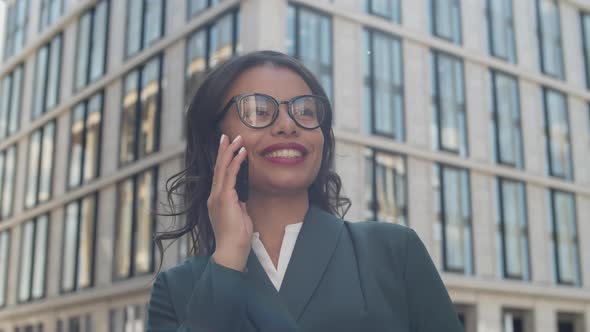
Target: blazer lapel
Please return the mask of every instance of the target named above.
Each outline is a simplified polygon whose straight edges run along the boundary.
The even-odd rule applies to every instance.
[[[343,226],[343,220],[332,215],[316,206],[310,204],[309,208],[304,218],[303,224],[297,238],[279,293],[286,303],[295,320],[299,320],[306,306],[318,285],[336,248]],[[269,284],[271,282],[266,278]]]

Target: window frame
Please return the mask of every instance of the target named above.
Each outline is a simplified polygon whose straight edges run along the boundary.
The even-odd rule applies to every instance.
[[[405,76],[404,69],[403,42],[401,38],[375,29],[365,28],[363,32],[370,49],[368,54],[366,54],[370,72],[368,76],[364,73],[363,78],[364,88],[370,90],[370,110],[364,110],[369,113],[370,119],[369,129],[371,135],[392,139],[401,142],[406,142],[407,129],[406,116],[407,101],[405,94]],[[388,42],[394,43],[398,42],[400,51],[399,58],[400,68],[396,68],[400,71],[401,86],[396,87],[394,83],[391,83],[391,89],[387,90],[391,93],[392,100],[398,94],[402,100],[400,114],[392,114],[393,118],[399,117],[401,123],[396,126],[401,128],[401,133],[395,128],[392,133],[377,130],[376,125],[376,92],[375,63],[374,54],[376,54],[374,46],[374,41],[375,35],[380,35],[384,38],[388,39]]]
[[[165,57],[163,53],[158,53],[122,75],[122,92],[119,113],[119,117],[120,121],[119,125],[117,157],[117,167],[120,168],[130,165],[160,150],[161,136],[162,103],[163,99],[164,63]],[[142,83],[144,76],[145,70],[152,61],[158,61],[159,68],[158,71],[158,86],[156,112],[154,123],[154,134],[153,151],[139,158],[140,147],[141,121],[142,109],[141,92],[144,88]],[[125,115],[124,102],[126,94],[126,88],[125,83],[128,76],[135,73],[137,76],[136,85],[136,92],[138,96],[134,106],[133,147],[133,159],[128,161],[121,158],[123,139],[123,129],[125,125],[123,119]]]
[[[58,21],[63,14],[65,10],[65,0],[40,0],[40,10],[38,31],[42,33],[44,29],[49,28]],[[56,17],[52,17],[52,13],[51,8],[57,1],[58,5],[58,11]]]
[[[59,293],[62,294],[74,293],[94,288],[95,283],[96,261],[97,245],[97,234],[99,218],[99,196],[98,192],[94,192],[73,201],[68,202],[64,207],[64,212],[61,247],[60,272],[60,278]],[[94,200],[92,220],[92,241],[90,257],[91,258],[89,276],[90,274],[90,281],[88,285],[80,288],[79,273],[80,250],[79,252],[81,238],[83,218],[83,205],[85,200]],[[72,204],[77,205],[77,228],[75,246],[73,267],[74,275],[72,280],[74,284],[71,290],[64,289],[63,281],[65,276],[64,267],[66,256],[65,248],[67,239],[66,234],[66,225],[68,216],[67,209]]]
[[[155,248],[154,241],[151,241],[149,271],[139,273],[135,271],[136,255],[136,233],[138,222],[138,190],[140,185],[139,178],[150,172],[153,177],[152,190],[152,196],[151,207],[153,208],[157,206],[158,195],[157,186],[160,171],[159,166],[155,165],[143,170],[117,182],[116,186],[116,194],[117,199],[115,204],[114,219],[112,220],[117,220],[122,207],[119,186],[125,182],[131,180],[132,184],[131,221],[131,238],[129,242],[129,251],[130,255],[129,260],[129,271],[127,276],[119,276],[117,270],[118,258],[117,254],[113,254],[111,280],[115,282],[152,274],[155,267]],[[151,230],[153,236],[156,233],[157,221],[154,214],[150,210],[151,220]],[[113,235],[115,251],[119,251],[117,246],[117,242],[119,237],[119,227],[115,226],[113,231]]]
[[[364,0],[364,6],[365,12],[371,15],[382,18],[399,25],[403,25],[402,5],[401,0],[387,0],[391,8],[391,13],[390,11],[391,16],[387,16],[373,10],[373,4],[375,0]],[[397,13],[396,17],[392,16]]]
[[[552,188],[549,189],[550,205],[550,212],[551,236],[553,243],[554,272],[555,280],[558,285],[563,285],[575,287],[582,287],[583,283],[580,252],[579,229],[577,214],[576,194]],[[557,216],[556,201],[556,194],[568,195],[571,199],[572,203],[572,209],[571,213],[573,220],[573,224],[575,235],[570,241],[573,240],[575,247],[575,253],[577,260],[575,264],[576,269],[574,278],[578,281],[577,283],[563,280],[560,272],[561,266],[559,257],[560,255],[560,243],[558,237],[559,225],[556,216]]]
[[[20,292],[22,280],[21,271],[24,260],[20,260],[18,264],[18,278],[16,294],[16,298],[17,304],[29,303],[46,298],[47,294],[47,269],[49,260],[48,251],[50,237],[49,236],[51,229],[51,218],[48,212],[44,214],[38,215],[26,221],[19,226],[20,228],[21,242],[19,245],[19,253],[22,253],[25,242],[23,240],[24,234],[24,228],[28,222],[33,224],[31,247],[31,261],[30,266],[31,270],[30,273],[28,297],[25,299],[20,299]],[[46,224],[45,244],[46,244],[44,261],[43,270],[43,287],[42,294],[38,297],[34,297],[33,292],[35,271],[37,264],[36,250],[39,243],[38,234],[39,221],[45,218]]]
[[[454,36],[457,40],[445,36],[439,33],[437,28],[438,24],[436,12],[436,7],[435,2],[438,0],[429,0],[428,4],[430,12],[430,32],[433,36],[437,37],[454,44],[461,46],[463,43],[464,36],[463,35],[463,11],[460,0],[448,0],[453,2],[452,6],[456,6],[458,14],[458,24],[459,36]]]
[[[512,32],[512,36],[511,40],[507,43],[509,47],[513,50],[514,54],[513,53],[514,58],[511,60],[511,53],[506,56],[499,54],[496,50],[494,40],[494,33],[497,29],[494,29],[493,18],[491,6],[492,1],[499,1],[497,0],[486,0],[486,13],[488,33],[488,46],[490,54],[495,57],[503,60],[509,63],[516,64],[518,63],[518,51],[516,39],[515,19],[514,14],[514,4],[513,0],[507,0],[510,1],[510,17],[509,22],[504,22],[504,24],[510,24]],[[503,20],[507,18],[504,15]]]
[[[573,160],[573,150],[571,136],[571,129],[569,115],[569,106],[568,95],[560,91],[544,86],[542,86],[543,117],[544,125],[545,144],[546,162],[548,172],[548,176],[560,178],[567,181],[574,181],[575,178]],[[552,154],[553,139],[550,133],[549,112],[548,93],[553,93],[558,95],[563,98],[564,107],[563,111],[567,129],[568,157],[568,169],[565,174],[557,174],[554,169]],[[568,177],[568,172],[572,176]]]
[[[54,181],[55,181],[54,171],[55,167],[55,160],[54,156],[56,148],[57,129],[57,124],[56,120],[50,120],[42,126],[36,129],[36,130],[29,134],[27,145],[27,176],[25,182],[24,198],[23,202],[24,210],[30,210],[39,205],[47,202],[51,200],[53,196],[53,192],[55,185]],[[47,154],[51,155],[51,170],[49,170],[49,195],[46,201],[40,201],[39,196],[42,178],[41,174],[41,170],[44,160],[43,158],[45,146],[43,143],[43,139],[45,131],[49,125],[53,125],[52,145],[51,143],[52,152]],[[29,169],[29,165],[31,162],[31,144],[32,136],[38,132],[40,136],[38,161],[35,179],[36,183],[34,197],[34,203],[29,206],[26,199],[28,192],[29,183],[33,177],[28,173]]]
[[[151,0],[137,0],[141,2],[141,14],[139,30],[139,36],[134,36],[135,38],[139,38],[139,44],[138,49],[130,52],[127,47],[129,43],[130,37],[128,30],[129,30],[129,18],[133,13],[130,14],[130,1],[134,0],[126,0],[125,9],[125,31],[124,36],[123,59],[126,61],[139,54],[144,50],[152,46],[153,43],[156,43],[164,37],[166,33],[165,27],[166,27],[166,12],[167,1],[163,0],[159,0],[162,11],[161,10],[160,17],[161,23],[159,29],[159,37],[156,39],[146,44],[144,33],[146,28],[146,17],[147,13],[146,8],[146,2]]]
[[[536,22],[536,30],[538,42],[540,65],[541,73],[558,80],[566,81],[567,79],[565,64],[565,50],[563,44],[563,30],[561,24],[561,12],[558,0],[535,0]],[[550,1],[554,3],[556,9],[557,25],[559,29],[559,36],[558,40],[552,40],[554,46],[557,41],[559,45],[561,62],[559,63],[558,74],[549,73],[547,69],[547,65],[544,54],[545,43],[543,38],[544,34],[543,26],[547,26],[542,22],[541,7],[541,1]]]
[[[62,70],[64,43],[63,33],[61,32],[54,36],[36,51],[35,56],[35,67],[33,89],[35,95],[40,97],[33,97],[31,108],[30,120],[35,120],[59,106],[60,102]],[[50,87],[53,82],[51,82],[51,76],[52,68],[51,63],[53,59],[54,43],[58,43],[59,48],[57,51],[59,56],[59,60],[57,60],[58,68],[54,69],[56,74],[55,83],[55,104],[50,107],[48,105],[48,100],[51,96],[49,94]],[[39,64],[40,60],[45,60],[45,67],[43,75],[43,82],[41,88],[41,92],[38,91],[40,87],[38,84]],[[37,98],[40,98],[40,110],[37,110]],[[42,52],[47,52],[44,59],[40,59],[41,53]]]

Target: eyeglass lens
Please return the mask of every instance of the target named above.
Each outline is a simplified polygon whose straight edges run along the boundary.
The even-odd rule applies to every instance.
[[[242,98],[239,104],[239,114],[243,121],[254,127],[264,127],[270,124],[275,117],[275,113],[279,110],[276,103],[269,97],[262,95],[250,95]],[[326,105],[323,99],[313,96],[306,96],[295,99],[292,104],[292,114],[298,124],[303,127],[308,128],[314,128],[320,125],[324,117]]]

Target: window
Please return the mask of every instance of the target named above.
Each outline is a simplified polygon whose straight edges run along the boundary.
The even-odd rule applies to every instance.
[[[584,330],[583,326],[584,322],[584,314],[579,314],[563,312],[557,312],[557,332],[575,332]]]
[[[364,0],[364,4],[365,12],[381,17],[399,24],[401,23],[401,0]]]
[[[147,304],[137,304],[135,305],[128,305],[123,307],[112,309],[110,310],[109,319],[110,322],[109,327],[109,332],[144,332],[147,325]]]
[[[219,4],[219,0],[187,0],[187,15],[189,19],[198,15],[203,12],[208,8],[215,6]]]
[[[56,332],[92,332],[92,319],[91,314],[84,314],[86,315],[70,317],[66,319],[60,319],[57,321],[57,325]]]
[[[61,288],[62,292],[68,292],[87,288],[93,286],[93,272],[96,226],[97,205],[98,195],[94,194],[70,203],[65,208],[64,232],[62,252],[62,263]]]
[[[13,145],[0,153],[0,219],[6,219],[12,215],[13,208],[14,192],[16,176],[16,145]]]
[[[438,221],[441,228],[443,247],[443,267],[445,271],[461,273],[470,275],[474,273],[472,243],[472,238],[470,190],[470,183],[468,171],[467,170],[439,164],[433,166],[434,176],[433,176],[436,201],[436,208]]]
[[[468,152],[467,135],[466,102],[464,90],[464,85],[463,62],[459,59],[434,50],[431,54],[431,85],[432,119],[433,119],[432,130],[433,148],[458,154],[463,157],[467,157]]]
[[[216,65],[225,61],[239,52],[240,48],[239,35],[239,10],[235,10],[224,14],[211,23],[191,34],[187,40],[186,49],[185,88],[185,94],[184,98],[185,108],[189,105],[192,98],[208,72]]]
[[[59,101],[60,68],[61,64],[61,49],[62,37],[60,33],[51,41],[42,47],[37,51],[35,73],[35,91],[33,105],[32,119],[34,119],[57,105]]]
[[[21,104],[23,84],[23,65],[20,65],[10,73],[0,80],[0,139],[3,139],[15,133],[19,129],[19,124]]]
[[[48,248],[47,244],[48,240],[48,215],[42,215],[26,222],[21,227],[21,238],[19,259],[20,263],[19,270],[18,301],[23,302],[41,298],[45,296],[46,261]]]
[[[563,55],[559,8],[556,0],[536,0],[537,16],[537,28],[539,40],[541,67],[543,73],[554,77],[563,80],[565,79]]]
[[[103,95],[100,93],[87,100],[82,102],[75,107],[71,115],[69,165],[68,179],[67,183],[69,189],[79,186],[96,178],[99,174],[100,152],[102,132],[101,134],[103,101]]]
[[[503,332],[521,332],[530,331],[532,326],[532,320],[531,313],[528,311],[517,309],[503,309],[502,317],[503,319]]]
[[[462,42],[460,0],[430,0],[430,30],[433,35],[447,40],[456,44],[461,44]]]
[[[460,322],[463,327],[463,331],[468,332],[472,332],[476,331],[477,324],[476,315],[476,306],[471,304],[465,304],[459,303],[461,304],[455,304],[455,310],[457,313]]]
[[[547,156],[548,174],[552,176],[560,177],[567,180],[573,180],[572,156],[570,138],[569,125],[566,96],[562,93],[548,88],[543,88],[543,96],[546,146],[547,150]]]
[[[496,225],[497,229],[496,238],[496,244],[498,251],[499,262],[498,267],[500,276],[513,279],[530,280],[529,258],[528,231],[525,195],[525,185],[521,182],[498,177],[495,187],[497,195],[496,206]]]
[[[364,34],[365,42],[364,83],[365,101],[365,113],[369,119],[365,119],[365,130],[374,134],[386,136],[400,141],[404,141],[404,100],[402,54],[400,39],[376,31],[365,30]]]
[[[488,31],[488,41],[490,54],[494,56],[505,60],[511,63],[516,63],[516,52],[513,7],[513,0],[486,0],[487,4],[486,13],[487,13]]]
[[[101,77],[105,72],[106,62],[107,56],[109,4],[109,0],[100,0],[96,6],[89,10],[79,18],[76,43],[76,52],[74,84],[74,90],[76,91]]]
[[[397,223],[407,226],[407,183],[405,159],[401,156],[393,154],[369,149],[365,149],[365,170],[366,174],[365,191],[365,220],[374,220],[386,222]]]
[[[520,105],[518,82],[515,77],[500,72],[492,69],[490,73],[491,100],[492,124],[494,130],[491,130],[494,147],[492,153],[496,162],[505,165],[515,167],[520,169],[524,168],[522,134],[520,112]]]
[[[49,27],[56,22],[58,18],[62,15],[64,8],[64,0],[41,0],[41,10],[39,30],[41,32],[45,29]]]
[[[137,160],[158,150],[159,146],[159,128],[161,92],[161,68],[162,56],[157,56],[126,75],[124,79],[123,106],[121,125],[121,139],[119,159],[120,166]]]
[[[576,217],[574,197],[572,193],[563,192],[551,189],[549,192],[550,197],[549,212],[551,227],[552,241],[551,245],[554,256],[554,264],[557,283],[566,285],[581,286],[578,246],[578,238],[576,222]]]
[[[127,57],[131,56],[150,45],[162,37],[164,29],[164,19],[165,1],[161,0],[127,0],[126,44],[125,53]]]
[[[317,76],[329,99],[332,100],[333,89],[332,76],[333,67],[332,54],[332,34],[331,17],[312,10],[306,7],[302,7],[289,4],[287,11],[287,27],[286,48],[288,54],[299,59]]]
[[[55,121],[51,121],[31,134],[29,138],[28,172],[27,174],[25,200],[25,207],[29,208],[46,201],[51,197],[52,185],[53,158],[54,154],[55,128]]]
[[[586,74],[585,76],[587,88],[590,88],[590,13],[581,13],[582,34],[583,40],[583,55],[585,66]]]
[[[7,290],[9,258],[10,242],[10,235],[9,231],[0,232],[0,307],[4,307],[7,302]]]
[[[5,14],[6,21],[5,30],[4,60],[16,54],[22,50],[26,42],[27,30],[29,15],[29,4],[30,0],[15,0],[12,4],[7,6]]]
[[[43,332],[43,325],[40,323],[39,323],[35,325],[30,324],[22,326],[18,326],[14,328],[14,332]]]
[[[157,168],[142,172],[117,184],[117,219],[115,238],[116,255],[115,259],[114,278],[118,279],[127,278],[151,272],[153,268],[153,254],[154,248],[152,238],[155,225],[155,219],[151,212],[155,206],[156,198]]]

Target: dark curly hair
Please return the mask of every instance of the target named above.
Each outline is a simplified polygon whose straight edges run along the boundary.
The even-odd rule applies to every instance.
[[[307,83],[313,94],[327,97],[317,78],[298,59],[280,52],[263,50],[233,57],[214,68],[204,79],[191,101],[186,113],[185,124],[186,136],[186,148],[184,156],[184,169],[168,178],[166,182],[167,199],[171,209],[171,213],[157,213],[157,215],[178,217],[184,214],[186,221],[183,226],[175,230],[156,233],[154,240],[161,253],[158,272],[161,268],[165,250],[162,243],[165,240],[175,240],[188,233],[191,235],[192,245],[188,255],[211,255],[215,250],[215,239],[206,204],[210,191],[215,161],[219,144],[217,135],[218,129],[215,120],[221,110],[223,99],[232,84],[242,72],[252,67],[270,65],[289,69],[295,72]],[[309,202],[330,213],[343,218],[351,204],[350,199],[341,196],[342,183],[340,178],[333,170],[334,138],[332,127],[332,108],[328,106],[325,120],[320,128],[324,137],[324,146],[321,164],[317,177],[308,189]],[[180,208],[175,202],[174,197],[180,197]]]

